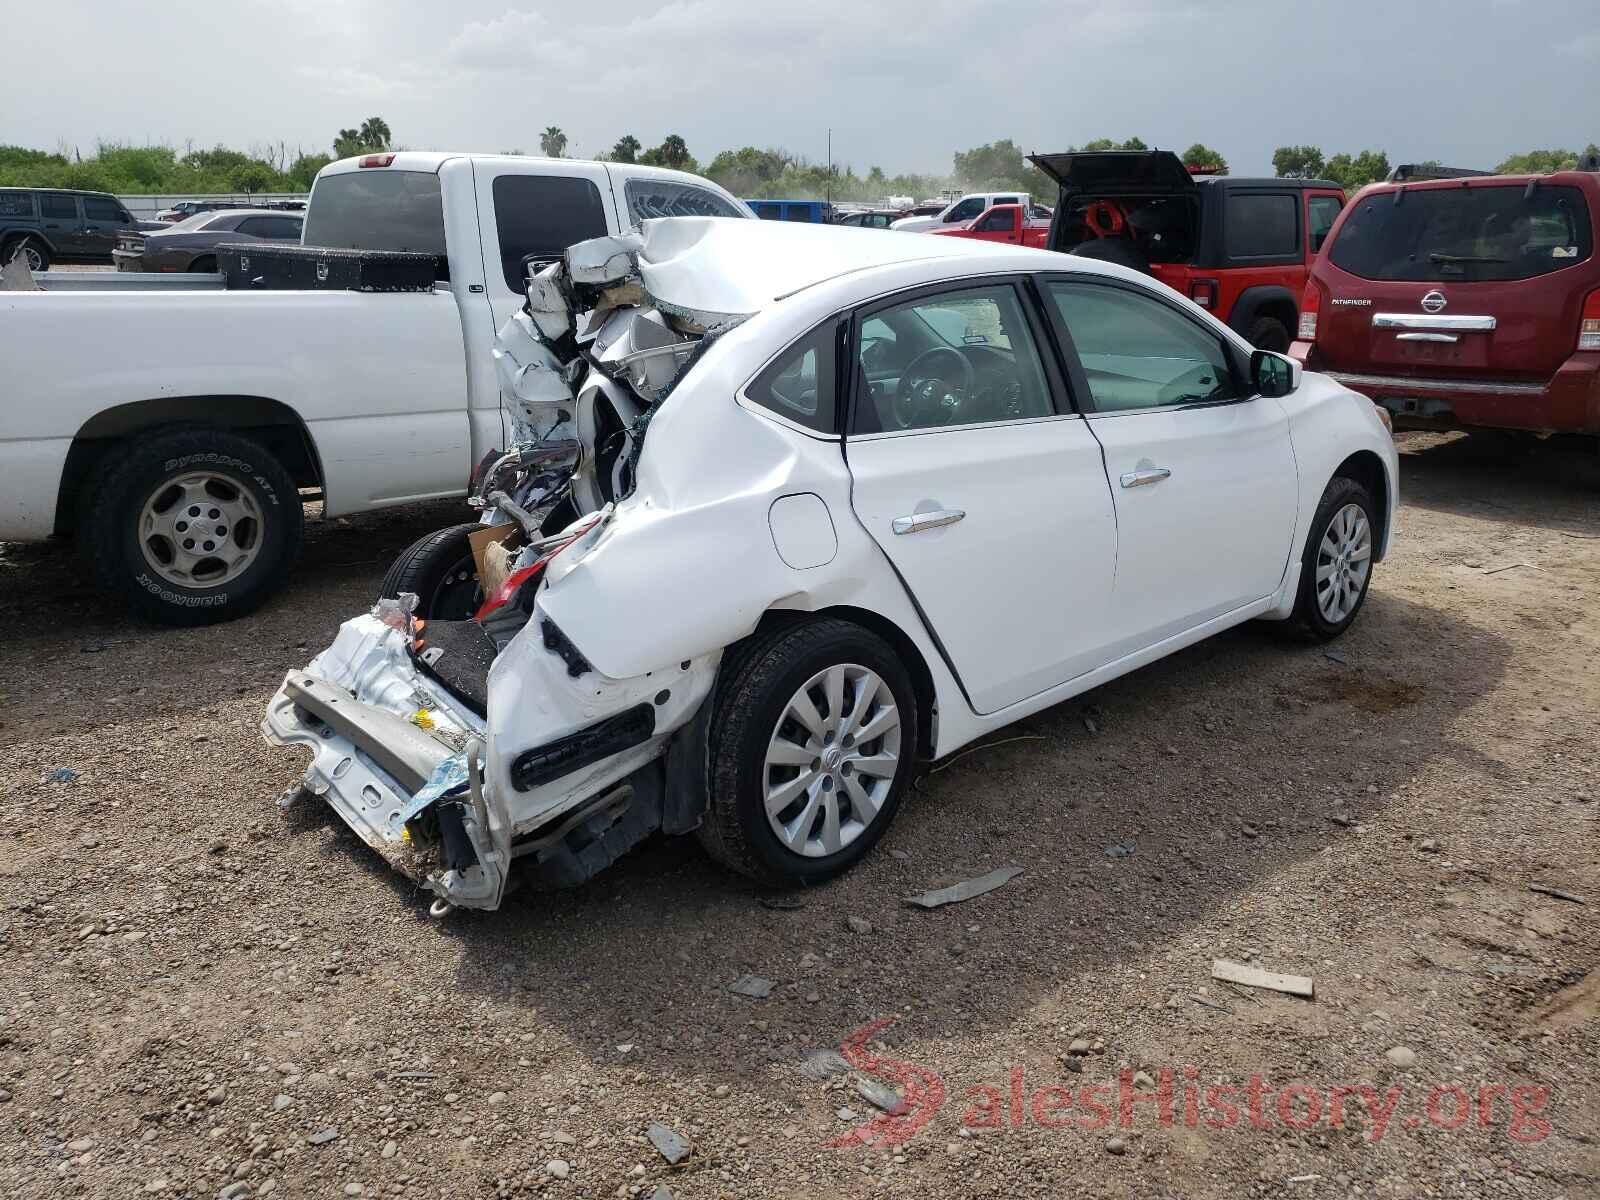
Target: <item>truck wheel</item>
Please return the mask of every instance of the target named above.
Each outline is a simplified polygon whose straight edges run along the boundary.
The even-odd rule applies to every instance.
[[[482,525],[474,522],[457,525],[425,535],[402,552],[388,569],[380,587],[379,598],[396,598],[403,592],[415,593],[419,599],[416,615],[429,620],[465,621],[472,618],[484,600],[468,538]]]
[[[1291,338],[1288,328],[1276,318],[1263,316],[1253,322],[1247,334],[1248,341],[1256,348],[1282,354],[1287,352],[1291,344]]]
[[[50,252],[44,244],[33,238],[25,238],[8,245],[0,256],[0,263],[7,263],[17,256],[23,257],[32,272],[39,273],[46,272],[51,264]]]
[[[848,621],[826,619],[764,631],[724,656],[708,721],[707,807],[697,835],[711,855],[734,871],[777,886],[820,882],[845,871],[871,850],[892,820],[918,754],[917,707],[911,681],[898,656],[876,635]]]
[[[97,584],[105,591],[122,594],[137,613],[160,623],[178,626],[211,624],[241,616],[257,607],[279,585],[299,551],[304,515],[294,480],[272,455],[250,439],[218,430],[190,429],[155,433],[135,439],[111,458],[116,463],[97,485],[92,479],[77,536]]]

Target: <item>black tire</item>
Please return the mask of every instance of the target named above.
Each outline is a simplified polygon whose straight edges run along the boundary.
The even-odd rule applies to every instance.
[[[197,626],[229,620],[254,610],[278,587],[298,554],[303,534],[303,510],[293,478],[267,450],[248,438],[217,430],[187,429],[145,434],[113,452],[106,461],[115,463],[99,482],[88,482],[76,537],[97,585],[107,592],[122,595],[137,613],[154,621],[173,626]],[[227,502],[251,506],[258,515],[230,533],[234,539],[247,539],[250,555],[238,575],[188,587],[159,573],[149,556],[139,527],[147,504],[158,503],[185,475],[211,475],[216,494]]]
[[[1284,323],[1276,318],[1268,316],[1263,316],[1256,319],[1249,328],[1246,335],[1249,342],[1256,348],[1282,354],[1289,350],[1291,343],[1290,331]]]
[[[380,587],[379,598],[396,598],[403,592],[413,592],[420,598],[416,615],[432,620],[464,621],[471,618],[484,601],[468,538],[482,526],[477,523],[464,523],[427,534],[400,553],[388,569]]]
[[[192,260],[187,269],[189,272],[206,273],[214,273],[218,270],[217,259],[215,255],[203,255]]]
[[[51,264],[52,260],[49,248],[36,238],[24,237],[9,242],[0,256],[0,264],[8,263],[18,255],[25,255],[29,260],[30,269],[36,273],[47,271]]]
[[[1317,640],[1328,641],[1345,632],[1355,620],[1364,605],[1371,584],[1379,525],[1375,502],[1365,486],[1349,477],[1334,477],[1325,489],[1310,528],[1302,557],[1301,575],[1292,621]],[[1318,599],[1317,580],[1322,542],[1335,516],[1352,504],[1359,507],[1366,519],[1370,543],[1367,573],[1352,608],[1336,620],[1330,619],[1323,611]]]
[[[724,657],[712,699],[707,742],[707,807],[697,835],[711,856],[734,871],[770,886],[814,885],[846,871],[870,851],[892,821],[920,751],[916,696],[909,676],[895,652],[876,635],[846,620],[823,619],[783,625],[755,634]],[[766,818],[766,749],[791,698],[819,671],[840,664],[856,664],[876,673],[888,687],[900,716],[898,763],[877,813],[851,841],[832,854],[808,858],[783,845]]]
[[[1152,273],[1148,258],[1136,243],[1127,237],[1098,237],[1082,242],[1071,250],[1070,254],[1098,261],[1110,262],[1147,274]]]

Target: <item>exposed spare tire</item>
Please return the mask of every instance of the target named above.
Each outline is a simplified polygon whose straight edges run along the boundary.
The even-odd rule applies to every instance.
[[[1068,253],[1073,255],[1117,264],[1147,274],[1151,273],[1149,260],[1136,243],[1128,238],[1113,237],[1092,239],[1079,244]]]
[[[379,598],[395,598],[406,592],[415,593],[420,599],[415,614],[428,620],[463,621],[471,618],[484,601],[469,541],[469,536],[481,526],[473,522],[453,526],[425,535],[401,552],[387,571],[379,590]]]

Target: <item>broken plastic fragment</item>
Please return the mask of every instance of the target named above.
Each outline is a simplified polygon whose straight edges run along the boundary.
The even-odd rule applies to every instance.
[[[730,990],[737,994],[753,998],[762,999],[769,997],[774,985],[769,980],[749,974],[745,974],[736,979],[730,986]]]
[[[444,796],[465,788],[468,781],[466,754],[462,752],[440,761],[425,784],[416,792],[407,808],[408,812],[404,813],[405,819],[426,808]]]
[[[404,633],[409,638],[413,632],[414,613],[419,603],[419,597],[416,593],[406,592],[395,598],[381,598],[372,609],[372,614],[386,626]]]
[[[689,1141],[672,1129],[658,1122],[654,1122],[647,1128],[647,1136],[652,1144],[669,1164],[675,1165],[688,1155],[692,1149]]]
[[[999,888],[1021,873],[1023,869],[1015,865],[994,870],[982,876],[947,887],[928,891],[919,895],[906,898],[906,902],[915,906],[931,909],[947,904],[969,900]]]

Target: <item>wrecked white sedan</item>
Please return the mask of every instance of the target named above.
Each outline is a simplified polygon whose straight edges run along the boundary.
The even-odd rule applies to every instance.
[[[437,906],[497,907],[511,877],[550,887],[586,880],[656,831],[696,834],[719,861],[768,884],[816,882],[850,867],[881,837],[917,764],[1248,618],[1296,619],[1318,638],[1339,635],[1357,616],[1394,522],[1397,461],[1389,435],[1371,402],[1274,354],[1259,352],[1176,292],[1112,264],[958,239],[875,237],[824,227],[684,218],[647,221],[637,233],[580,244],[529,282],[529,305],[502,330],[497,353],[513,447],[482,466],[474,482],[486,520],[424,540],[390,572],[390,598],[343,626],[334,644],[284,681],[263,722],[268,739],[312,751],[305,783],[375,849],[438,896]]]

